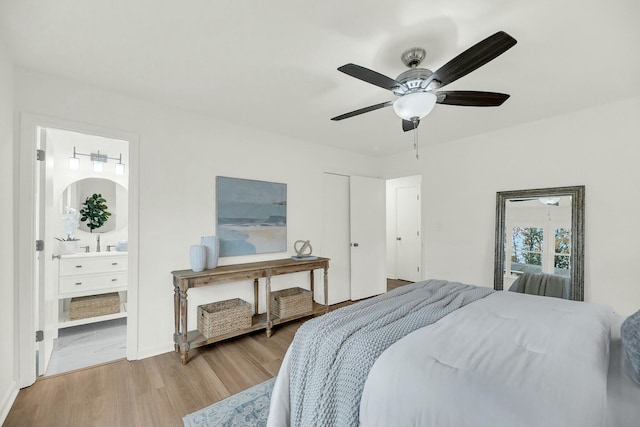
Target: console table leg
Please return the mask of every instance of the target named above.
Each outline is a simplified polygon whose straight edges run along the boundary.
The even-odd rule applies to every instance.
[[[188,308],[187,299],[187,290],[180,290],[180,327],[181,332],[180,347],[182,363],[186,364],[188,360],[188,355],[189,347],[187,329],[187,306]]]
[[[329,312],[328,297],[328,266],[327,264],[324,268],[324,295],[325,313]]]
[[[272,325],[270,308],[271,284],[271,273],[266,278],[266,315],[267,319],[266,330],[266,334],[268,338],[272,336],[272,329],[271,331]]]
[[[258,315],[258,308],[259,304],[258,300],[259,296],[259,282],[257,278],[255,279],[254,280],[254,290],[255,312],[254,310],[255,315]]]
[[[180,339],[180,295],[180,290],[178,284],[174,282],[174,313],[175,329],[173,338],[174,340],[174,349],[176,353],[180,351],[179,345]]]

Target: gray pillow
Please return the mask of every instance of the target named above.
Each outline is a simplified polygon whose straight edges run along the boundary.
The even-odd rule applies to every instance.
[[[622,343],[630,363],[635,371],[637,378],[640,379],[640,311],[637,312],[628,317],[621,325],[621,337]]]

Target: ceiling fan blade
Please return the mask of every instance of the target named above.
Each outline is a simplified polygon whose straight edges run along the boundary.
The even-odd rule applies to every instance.
[[[440,82],[439,87],[447,85],[484,65],[497,57],[515,45],[517,41],[505,32],[500,31],[487,38],[471,47],[454,58],[434,72],[427,81],[436,80]]]
[[[388,90],[392,90],[403,86],[402,84],[391,78],[369,69],[355,64],[349,63],[338,68],[338,71],[340,71],[351,76],[372,84]]]
[[[393,101],[389,101],[374,105],[360,109],[347,113],[334,117],[330,120],[337,121],[352,117],[365,113],[389,106],[393,104]]]
[[[402,120],[402,127],[404,132],[411,131],[417,128],[420,122],[418,119],[417,121],[414,128],[414,123],[411,121],[406,120]]]
[[[476,91],[440,91],[436,93],[438,97],[437,103],[442,104],[464,106],[489,107],[502,105],[511,95],[500,93]],[[442,94],[444,98],[440,98]]]

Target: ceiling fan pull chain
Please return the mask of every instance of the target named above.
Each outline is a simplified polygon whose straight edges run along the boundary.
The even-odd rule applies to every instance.
[[[416,155],[416,159],[419,160],[418,141],[418,135],[417,120],[415,120],[413,121],[414,129],[414,148]]]

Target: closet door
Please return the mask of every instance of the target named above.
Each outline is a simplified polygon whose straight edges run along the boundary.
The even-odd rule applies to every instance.
[[[330,258],[328,304],[334,304],[346,301],[351,299],[350,282],[350,257],[349,190],[349,176],[325,173],[323,180],[324,194],[323,201],[324,205],[323,224],[322,256]],[[316,286],[317,297],[316,301],[324,303],[324,296],[319,294],[324,291],[322,286]]]
[[[386,292],[386,276],[385,271],[386,249],[386,206],[385,202],[386,194],[385,181],[381,179],[355,176],[350,176],[350,219],[351,255],[351,300],[357,300]]]

